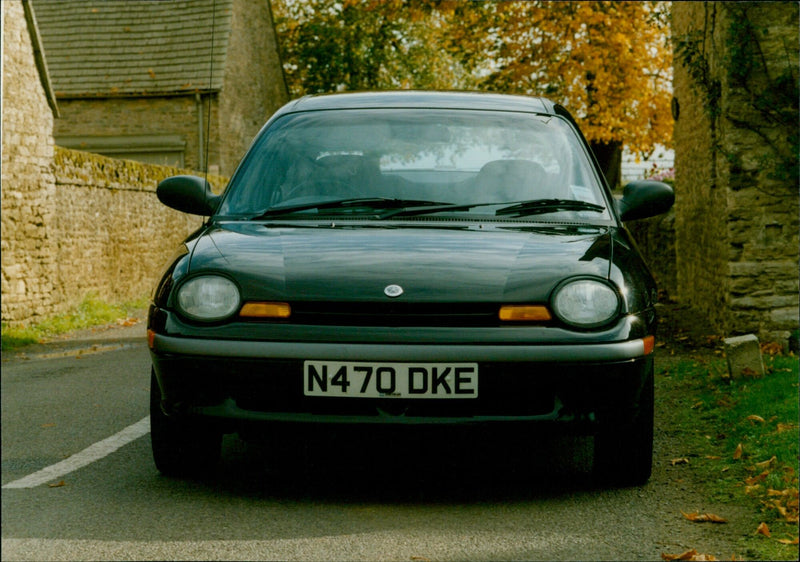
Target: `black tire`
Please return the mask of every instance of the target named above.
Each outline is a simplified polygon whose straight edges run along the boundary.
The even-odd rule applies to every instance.
[[[594,439],[594,460],[593,469],[595,478],[601,485],[613,485],[622,487],[643,485],[649,480],[652,470],[654,421],[654,377],[651,369],[642,389],[637,410],[633,419],[626,422],[605,424],[599,430]]]
[[[203,425],[197,420],[171,418],[164,413],[161,406],[161,391],[155,374],[151,372],[150,411],[152,452],[156,467],[163,474],[171,476],[187,476],[207,473],[216,466],[220,458],[222,434],[218,431]]]

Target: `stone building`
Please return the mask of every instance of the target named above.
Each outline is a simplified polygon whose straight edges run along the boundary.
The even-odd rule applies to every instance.
[[[0,244],[0,258],[2,262],[2,316],[4,320],[21,314],[45,314],[51,311],[54,291],[55,247],[57,243],[50,228],[56,212],[54,201],[55,182],[52,166],[54,151],[53,124],[59,110],[52,92],[33,12],[26,1],[2,1],[3,76],[2,87],[2,201],[0,205],[2,216],[2,240]]]
[[[679,300],[720,335],[756,332],[764,339],[783,341],[798,328],[798,212],[798,4],[794,2],[677,2],[673,4],[673,38],[675,45],[673,116],[676,120],[674,129],[676,202],[675,211],[677,292]]]
[[[269,2],[254,0],[33,0],[61,117],[55,121],[55,144],[113,157],[230,175],[252,139],[268,117],[288,99],[277,48]]]

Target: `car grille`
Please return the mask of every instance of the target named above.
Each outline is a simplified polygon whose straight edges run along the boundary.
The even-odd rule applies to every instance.
[[[292,324],[355,326],[383,326],[387,327],[408,326],[435,326],[456,327],[499,326],[498,314],[499,306],[495,304],[432,303],[358,302],[335,303],[327,302],[301,302],[292,304]]]

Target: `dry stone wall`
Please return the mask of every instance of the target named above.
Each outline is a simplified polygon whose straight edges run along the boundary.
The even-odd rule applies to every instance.
[[[90,153],[55,147],[52,167],[53,187],[48,193],[52,210],[47,225],[48,240],[47,253],[35,251],[36,239],[26,239],[27,248],[33,254],[16,265],[9,275],[9,288],[30,278],[49,288],[47,292],[28,294],[23,306],[6,309],[6,271],[4,265],[3,322],[19,323],[34,321],[41,316],[64,311],[77,304],[89,294],[111,301],[120,301],[142,297],[152,290],[163,268],[182,240],[202,225],[202,218],[169,209],[158,201],[155,191],[159,181],[172,175],[192,173],[187,170],[113,159]],[[210,176],[209,181],[218,189],[226,183],[224,178]],[[36,264],[40,259],[47,267]]]
[[[771,118],[782,108],[768,102],[777,86],[769,83],[787,69],[793,69],[795,85],[798,65],[798,3],[774,2],[752,3],[680,2],[673,5],[673,38],[692,47],[684,52],[676,51],[674,93],[679,111],[674,133],[676,156],[676,261],[678,297],[696,316],[722,335],[757,333],[764,339],[783,341],[798,328],[800,298],[798,278],[800,215],[796,149],[790,144],[798,129],[796,110],[784,123]],[[787,152],[794,158],[795,170],[782,174],[792,167],[775,168]],[[751,29],[754,36],[742,47],[739,36]],[[747,49],[756,49],[749,59]]]
[[[202,217],[184,214],[168,208],[159,202],[155,193],[158,182],[172,175],[192,173],[186,170],[113,159],[93,154],[56,147],[54,164],[56,191],[55,231],[58,235],[57,290],[74,301],[89,293],[115,301],[141,297],[152,289],[164,265],[183,239],[202,225]],[[217,187],[223,185],[224,179],[211,177],[210,182]]]
[[[2,95],[3,99],[2,122],[2,239],[0,246],[2,265],[2,320],[49,314],[53,309],[54,279],[52,274],[56,258],[56,234],[51,226],[55,215],[55,184],[51,166],[54,149],[52,132],[54,116],[48,103],[34,59],[33,49],[22,3],[18,1],[2,2],[3,68]]]

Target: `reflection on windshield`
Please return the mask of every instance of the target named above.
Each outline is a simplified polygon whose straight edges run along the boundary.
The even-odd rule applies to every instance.
[[[377,198],[394,200],[441,201],[463,206],[494,202],[550,199],[579,201],[604,206],[604,200],[577,138],[569,126],[558,118],[505,112],[392,109],[386,110],[354,110],[304,113],[286,116],[275,123],[254,145],[230,186],[220,215],[250,215],[276,207],[354,198]]]

